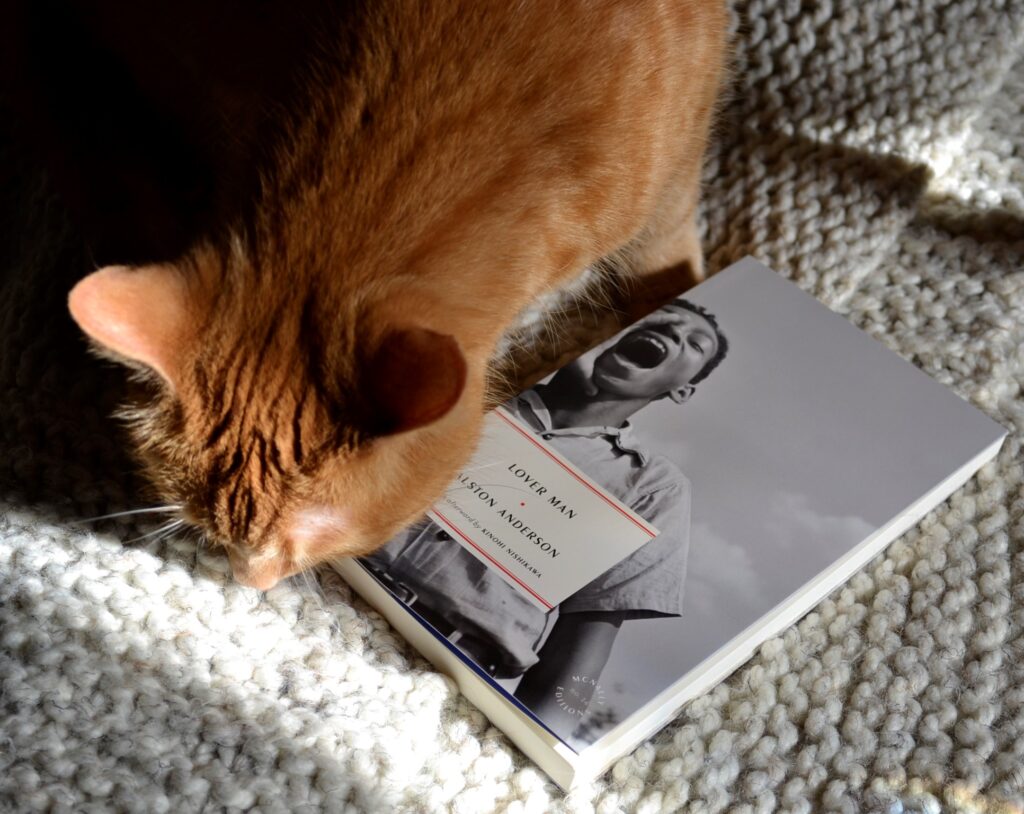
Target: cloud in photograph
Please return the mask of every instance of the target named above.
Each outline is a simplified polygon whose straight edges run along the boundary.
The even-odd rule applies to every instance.
[[[782,492],[771,501],[765,521],[765,531],[773,550],[812,555],[823,550],[844,550],[865,538],[876,530],[875,526],[861,517],[852,515],[842,516],[823,513],[815,508],[807,495],[796,492]]]
[[[730,542],[716,532],[705,522],[698,522],[693,525],[691,537],[692,542],[687,571],[686,587],[688,607],[710,617],[719,616],[724,609],[722,604],[728,602],[731,610],[738,604],[747,607],[759,607],[763,588],[754,559],[749,551],[741,545]]]

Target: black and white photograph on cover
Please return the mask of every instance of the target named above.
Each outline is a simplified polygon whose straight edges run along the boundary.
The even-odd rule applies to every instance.
[[[686,293],[686,299],[630,327],[506,406],[550,444],[641,516],[654,511],[660,535],[545,616],[434,526],[409,531],[375,556],[373,566],[385,584],[466,653],[575,750],[585,748],[683,677],[945,478],[993,440],[993,426],[935,382],[778,275],[754,262],[746,262]],[[639,504],[630,486],[638,477],[651,493],[673,497]]]
[[[381,551],[363,560],[382,583],[491,675],[559,736],[569,739],[602,693],[601,674],[621,630],[642,620],[681,615],[690,533],[691,485],[679,467],[633,434],[631,420],[652,403],[664,400],[681,409],[724,360],[730,342],[713,314],[685,299],[677,299],[561,369],[545,381],[506,403],[505,407],[553,448],[640,516],[660,530],[658,536],[548,612],[540,610],[433,522],[427,521],[404,532]]]

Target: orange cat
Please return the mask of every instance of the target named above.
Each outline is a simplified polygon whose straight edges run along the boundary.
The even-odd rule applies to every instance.
[[[472,451],[484,413],[486,374],[498,341],[520,311],[538,296],[573,279],[589,264],[628,244],[651,306],[701,275],[701,258],[694,222],[700,167],[725,61],[726,13],[723,0],[591,0],[519,3],[438,1],[430,3],[384,2],[364,11],[352,57],[336,64],[323,55],[306,74],[308,104],[286,116],[285,137],[263,173],[252,209],[169,264],[102,268],[78,283],[70,295],[71,314],[99,348],[150,380],[152,396],[131,407],[132,428],[143,459],[161,495],[182,506],[184,517],[226,548],[237,580],[260,589],[328,557],[369,553],[436,499]]]

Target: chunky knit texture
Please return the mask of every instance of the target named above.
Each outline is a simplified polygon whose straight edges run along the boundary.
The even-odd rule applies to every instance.
[[[330,572],[288,582],[265,595],[231,584],[225,559],[185,537],[142,537],[161,525],[140,515],[82,525],[80,519],[142,505],[115,424],[106,417],[122,374],[88,358],[63,306],[71,275],[85,268],[83,254],[36,180],[8,161],[13,182],[0,189],[2,212],[0,327],[0,496],[0,809],[23,811],[488,811],[754,811],[1013,812],[1024,810],[1024,477],[1022,466],[1024,354],[1024,62],[1024,4],[989,0],[820,2],[742,0],[737,7],[735,80],[706,173],[705,234],[712,271],[751,252],[1003,423],[1012,433],[999,459],[787,633],[769,642],[728,681],[687,706],[675,722],[591,786],[564,796]]]

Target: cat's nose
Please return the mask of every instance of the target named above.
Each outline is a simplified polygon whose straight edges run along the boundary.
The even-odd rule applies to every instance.
[[[235,581],[244,586],[264,591],[271,589],[278,583],[283,576],[279,568],[270,563],[265,563],[260,567],[253,567],[252,563],[243,556],[233,551],[228,551],[229,562]]]

